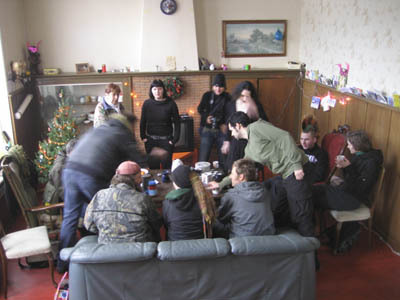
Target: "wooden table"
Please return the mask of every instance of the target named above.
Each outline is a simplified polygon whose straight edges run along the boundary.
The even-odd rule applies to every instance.
[[[169,182],[164,183],[161,178],[161,174],[164,170],[157,169],[155,170],[149,170],[151,175],[152,175],[153,179],[155,179],[159,182],[157,185],[157,195],[153,196],[150,196],[154,203],[155,203],[156,207],[161,207],[166,195],[172,190],[174,189],[171,178]],[[217,206],[219,205],[220,200],[222,197],[224,193],[220,193],[218,194],[212,194]]]
[[[163,184],[161,177],[162,170],[156,169],[158,170],[150,170],[150,174],[152,175],[153,179],[155,179],[159,182],[157,185],[157,195],[153,196],[150,196],[153,201],[156,205],[157,207],[161,207],[162,206],[162,202],[165,198],[165,197],[168,193],[169,192],[174,189],[173,186],[172,181],[167,182]]]

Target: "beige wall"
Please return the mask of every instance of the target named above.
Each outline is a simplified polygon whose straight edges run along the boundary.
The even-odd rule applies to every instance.
[[[42,39],[40,50],[42,61],[42,66],[46,68],[53,67],[61,68],[65,72],[75,72],[75,63],[88,63],[96,69],[100,69],[102,64],[106,64],[108,70],[119,69],[128,66],[139,69],[140,40],[143,0],[33,0],[25,0],[26,31],[28,41],[35,43]]]
[[[326,76],[331,77],[338,64],[348,62],[350,66],[348,85],[368,90],[376,89],[381,91],[385,91],[390,95],[397,90],[399,94],[400,44],[400,0],[375,1],[339,0],[335,1],[321,0],[302,0],[301,21],[301,36],[300,59],[307,64],[307,70],[318,70]]]
[[[227,64],[229,68],[241,68],[245,64],[251,64],[253,68],[286,67],[287,60],[295,60],[298,58],[300,25],[300,1],[296,0],[253,0],[249,1],[235,0],[194,0],[195,5],[196,19],[197,38],[199,53],[199,57],[205,57],[212,63],[219,65],[223,63]],[[287,57],[238,58],[221,58],[222,46],[222,20],[280,20],[287,20],[288,31],[287,42]]]
[[[195,17],[193,5],[193,0],[177,0],[178,9],[174,15],[166,15],[161,12],[160,7],[160,0],[144,0],[143,17],[141,63],[141,71],[156,71],[156,65],[160,66],[159,70],[164,71],[168,70],[166,67],[166,60],[167,56],[175,57],[176,65],[176,70],[183,70],[185,66],[189,70],[198,70],[197,46],[195,24]]]

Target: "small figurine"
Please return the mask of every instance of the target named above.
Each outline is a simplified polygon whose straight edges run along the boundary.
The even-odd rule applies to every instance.
[[[40,74],[39,68],[40,60],[39,46],[41,42],[40,40],[36,45],[30,45],[29,41],[28,43],[27,41],[27,48],[29,56],[28,59],[29,59],[30,67],[31,74],[36,75]]]

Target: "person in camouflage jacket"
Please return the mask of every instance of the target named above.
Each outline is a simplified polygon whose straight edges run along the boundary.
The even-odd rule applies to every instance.
[[[84,220],[84,225],[87,230],[98,234],[98,242],[103,244],[127,242],[139,242],[160,241],[160,228],[162,224],[162,219],[150,198],[139,190],[139,186],[141,181],[140,167],[137,163],[130,161],[125,161],[119,165],[108,189],[104,189],[97,192],[89,204],[87,208]]]

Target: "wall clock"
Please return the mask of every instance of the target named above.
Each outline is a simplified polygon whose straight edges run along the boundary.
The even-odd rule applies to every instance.
[[[163,13],[167,15],[171,15],[176,12],[177,8],[177,4],[175,0],[162,0],[160,4],[160,8]]]

